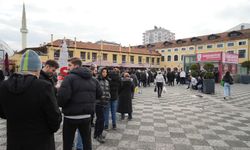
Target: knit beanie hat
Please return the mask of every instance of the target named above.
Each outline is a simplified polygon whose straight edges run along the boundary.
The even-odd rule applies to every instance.
[[[41,61],[37,53],[32,50],[27,50],[22,56],[21,63],[20,65],[21,71],[37,71],[41,70],[42,66]]]

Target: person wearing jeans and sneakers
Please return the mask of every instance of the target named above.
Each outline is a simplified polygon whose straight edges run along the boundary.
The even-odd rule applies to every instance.
[[[233,85],[233,80],[232,76],[231,76],[229,71],[228,70],[222,80],[224,81],[224,99],[226,100],[227,97],[228,99],[231,94],[231,87],[230,89],[231,85],[232,83]]]
[[[110,80],[109,82],[110,86],[110,91],[111,97],[109,102],[107,106],[109,108],[105,109],[105,119],[104,128],[105,130],[109,128],[109,112],[111,111],[112,122],[112,126],[114,130],[117,128],[116,123],[116,113],[117,107],[118,95],[118,91],[121,85],[121,79],[119,73],[119,71],[115,68],[114,70],[110,72],[109,76]]]
[[[103,93],[101,97],[102,98],[97,99],[96,109],[95,114],[96,112],[96,121],[95,126],[94,137],[97,141],[101,143],[105,143],[105,140],[103,135],[102,135],[104,127],[104,114],[105,108],[106,110],[108,106],[107,106],[111,96],[110,97],[110,92],[109,81],[107,79],[107,70],[106,68],[102,68],[100,72],[99,77],[97,78],[100,84],[101,90],[102,88]]]

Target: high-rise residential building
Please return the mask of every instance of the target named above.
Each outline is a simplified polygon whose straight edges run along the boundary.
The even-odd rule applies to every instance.
[[[173,33],[166,29],[160,27],[154,26],[154,29],[150,30],[148,30],[144,33],[143,34],[143,44],[150,44],[160,42],[175,40],[175,33]]]

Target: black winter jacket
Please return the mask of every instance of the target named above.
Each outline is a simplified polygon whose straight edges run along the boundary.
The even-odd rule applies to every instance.
[[[119,98],[117,112],[122,113],[131,113],[132,111],[132,94],[134,91],[134,85],[132,81],[131,82],[131,78],[123,78],[122,81],[122,85],[119,91]]]
[[[31,150],[46,149],[51,150],[55,149],[53,134],[55,132],[59,129],[61,121],[61,115],[55,96],[52,91],[52,87],[51,84],[45,81],[37,79],[38,78],[32,75],[13,74],[8,80],[3,82],[3,83],[0,87],[0,117],[6,119],[7,119],[7,149],[24,149]],[[35,143],[41,145],[41,147],[33,147]]]
[[[100,86],[103,92],[102,97],[101,95],[101,99],[97,99],[97,103],[103,105],[109,104],[108,103],[111,97],[110,92],[110,87],[108,79],[104,78],[100,76],[99,75],[98,79]]]
[[[114,72],[116,71],[111,71],[109,75],[110,79],[109,84],[110,82],[110,91],[111,97],[110,99],[111,101],[118,100],[118,93],[121,86],[121,79],[119,73]]]
[[[103,93],[99,83],[96,79],[92,77],[91,71],[87,68],[79,67],[80,68],[73,69],[68,76],[66,76],[61,86],[58,91],[58,103],[61,108],[62,106],[62,112],[65,114],[63,115],[72,116],[90,114],[94,113],[95,107],[96,99],[100,99]]]
[[[46,81],[50,83],[51,83],[51,84],[53,88],[53,92],[54,90],[55,95],[57,95],[57,89],[55,87],[55,82],[53,78],[53,76],[49,76],[47,73],[42,70],[41,69],[39,79],[45,80]]]

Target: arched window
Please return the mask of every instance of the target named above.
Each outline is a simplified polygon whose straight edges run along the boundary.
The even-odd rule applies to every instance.
[[[171,55],[168,55],[167,60],[170,61],[171,61]]]
[[[178,61],[178,55],[174,55],[174,61]]]

